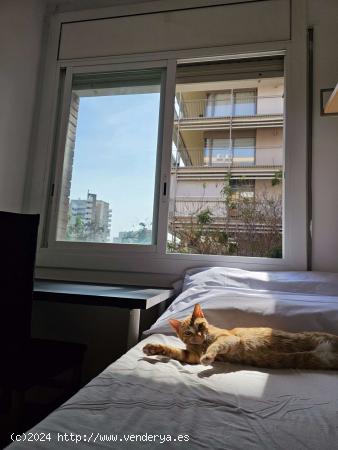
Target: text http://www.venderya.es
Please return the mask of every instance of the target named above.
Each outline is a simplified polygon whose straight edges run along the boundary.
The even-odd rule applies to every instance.
[[[149,433],[135,434],[118,434],[108,433],[92,432],[87,434],[71,432],[46,433],[44,432],[28,432],[21,434],[11,433],[11,441],[21,442],[26,444],[37,442],[44,442],[49,443],[56,442],[60,443],[71,442],[76,444],[83,443],[108,442],[131,443],[137,443],[144,442],[165,444],[163,443],[181,443],[188,442],[190,438],[188,434],[179,434],[175,435],[167,434],[153,434]]]

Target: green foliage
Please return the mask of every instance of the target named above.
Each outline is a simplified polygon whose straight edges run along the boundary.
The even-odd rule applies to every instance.
[[[74,224],[71,224],[71,215],[69,215],[68,218],[68,222],[66,234],[66,238],[69,240],[83,240],[85,236],[85,226],[82,217],[78,216],[76,216]]]
[[[282,180],[283,176],[283,174],[282,170],[278,170],[280,171],[275,172],[274,177],[271,181],[271,185],[274,186],[276,186],[280,184]]]
[[[268,255],[269,257],[274,258],[282,258],[282,246],[280,245],[281,246],[274,247],[271,249]]]
[[[203,203],[195,205],[195,212],[191,211],[190,218],[176,227],[176,218],[172,219],[169,225],[173,240],[168,243],[168,251],[181,253],[253,256],[282,258],[282,236],[281,232],[282,220],[282,203],[279,197],[270,196],[266,193],[253,199],[245,197],[233,198],[229,195],[229,187],[225,186],[222,195],[225,191],[229,197],[220,199],[224,202],[224,217],[216,216],[209,208],[203,209]],[[235,210],[235,216],[230,215]]]
[[[146,223],[145,222],[141,222],[139,223],[139,227],[137,230],[133,230],[125,232],[123,234],[122,238],[121,238],[123,243],[136,244],[149,244],[151,240],[151,228],[148,228]]]
[[[226,173],[224,177],[224,182],[223,186],[221,190],[221,194],[223,197],[223,199],[228,208],[230,207],[231,199],[231,198],[233,194],[233,190],[230,183],[231,177],[230,173]]]
[[[202,225],[206,225],[212,223],[213,219],[211,216],[213,215],[209,208],[206,209],[197,214],[197,220],[198,224]]]
[[[98,225],[95,221],[89,222],[85,222],[83,218],[78,215],[72,218],[71,213],[68,216],[68,221],[66,233],[66,239],[71,241],[90,242],[106,242],[107,237],[105,228]]]
[[[219,243],[219,244],[223,245],[227,245],[229,240],[229,237],[227,233],[226,232],[221,230],[222,231],[218,231],[216,236]]]

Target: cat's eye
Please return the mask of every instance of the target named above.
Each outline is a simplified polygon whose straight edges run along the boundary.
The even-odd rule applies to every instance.
[[[188,330],[187,329],[184,333],[185,336],[191,336],[193,334],[192,331]]]

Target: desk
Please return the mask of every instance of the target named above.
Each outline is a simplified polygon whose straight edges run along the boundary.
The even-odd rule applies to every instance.
[[[34,285],[33,300],[49,302],[55,302],[86,305],[113,307],[129,309],[129,319],[127,345],[128,349],[137,343],[139,335],[140,315],[140,311],[147,309],[159,304],[165,305],[165,301],[169,299],[173,296],[173,290],[158,288],[151,288],[132,286],[105,285],[46,280],[35,280]]]

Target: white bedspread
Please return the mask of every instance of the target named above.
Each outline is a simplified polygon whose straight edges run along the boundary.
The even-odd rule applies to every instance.
[[[277,449],[294,450],[333,450],[338,448],[338,372],[317,372],[290,370],[271,371],[253,369],[217,363],[212,367],[186,365],[159,357],[146,357],[141,350],[145,342],[158,342],[175,345],[182,345],[176,337],[156,334],[141,342],[94,379],[77,394],[33,429],[35,439],[51,432],[51,441],[14,443],[10,449],[101,449],[148,448],[155,449],[180,448],[184,449],[271,450]],[[66,434],[74,433],[82,438],[76,443],[59,439]],[[187,436],[189,440],[177,441],[179,434]],[[162,435],[155,440],[149,441],[149,435]],[[107,436],[114,436],[115,442],[104,440]]]

